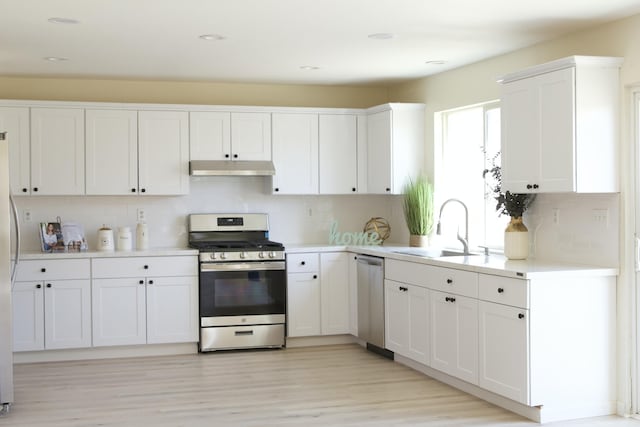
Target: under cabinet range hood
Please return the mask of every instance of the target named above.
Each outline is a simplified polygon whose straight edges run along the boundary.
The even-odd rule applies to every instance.
[[[275,175],[275,168],[273,162],[269,161],[242,161],[220,160],[192,160],[190,163],[190,176],[270,176]]]

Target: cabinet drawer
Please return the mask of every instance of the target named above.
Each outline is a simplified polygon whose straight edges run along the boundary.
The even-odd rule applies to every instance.
[[[56,260],[31,260],[21,261],[18,266],[16,277],[16,281],[31,281],[54,280],[77,279],[90,279],[90,264],[89,259],[58,259]]]
[[[478,298],[478,273],[461,270],[438,267],[432,267],[431,275],[429,278],[428,287],[437,290],[448,293],[452,293],[473,298]]]
[[[140,257],[118,258],[96,258],[92,259],[92,278],[98,278],[138,277],[161,276],[194,276],[198,275],[198,264],[196,256],[173,256],[171,257]]]
[[[319,253],[295,253],[293,254],[287,254],[287,273],[312,272],[319,272]]]
[[[434,282],[433,278],[437,277],[437,273],[438,267],[419,263],[387,259],[385,262],[385,278],[391,280],[403,283],[413,284],[424,287],[431,287],[430,284]]]
[[[529,307],[529,281],[525,280],[484,274],[483,274],[479,274],[479,298],[482,300],[528,309]]]

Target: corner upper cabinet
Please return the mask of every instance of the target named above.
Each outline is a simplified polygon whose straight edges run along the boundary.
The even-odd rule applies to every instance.
[[[516,193],[545,192],[571,192],[598,193],[619,191],[617,149],[618,130],[619,70],[622,58],[572,56],[507,75],[502,78],[501,118],[502,128],[502,169],[503,189]]]
[[[367,193],[372,194],[401,194],[404,183],[410,177],[417,175],[424,168],[424,104],[403,104],[391,103],[367,109]]]
[[[31,195],[82,195],[85,191],[85,175],[84,160],[85,156],[84,109],[74,108],[31,108],[30,114],[31,150]]]
[[[11,166],[9,170],[10,188],[13,195],[27,195],[31,194],[30,151],[30,132],[29,107],[0,107],[0,129],[7,132],[7,136],[9,148],[9,163]]]
[[[273,186],[272,190],[274,194],[318,194],[318,114],[308,113],[274,113],[272,117],[273,143],[273,161],[276,173],[272,180]]]

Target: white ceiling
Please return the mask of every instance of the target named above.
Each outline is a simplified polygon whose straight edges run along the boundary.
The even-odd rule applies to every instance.
[[[170,0],[0,0],[0,75],[68,76],[74,77],[276,83],[341,84],[380,84],[421,77],[474,62],[591,26],[640,13],[640,0]],[[70,18],[80,22],[72,25],[47,22],[51,17]],[[209,41],[198,38],[204,34],[220,34],[226,39]],[[376,33],[392,33],[394,38],[378,40],[367,36]],[[44,57],[63,57],[66,61],[48,62]],[[447,61],[443,65],[425,64],[434,61]],[[300,66],[315,66],[319,69],[305,70]]]

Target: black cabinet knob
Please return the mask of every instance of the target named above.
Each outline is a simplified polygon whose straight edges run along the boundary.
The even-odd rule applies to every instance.
[[[38,187],[34,187],[33,190],[35,192],[39,191],[38,190]]]
[[[38,289],[42,288],[42,285],[41,284],[37,284],[36,287]]]
[[[302,262],[299,264],[304,265],[307,263],[305,261],[300,261]]]
[[[452,284],[453,282],[453,280],[449,278],[450,279],[446,279],[446,283],[448,284]]]
[[[523,313],[519,313],[518,316],[519,319],[523,319],[525,317]]]
[[[229,154],[225,154],[225,158],[229,158],[231,156]]]
[[[143,193],[147,192],[146,191],[145,187],[144,189],[143,187],[140,191]]]
[[[386,188],[385,190],[386,192],[390,192],[391,191],[390,188]]]
[[[538,189],[539,187],[539,185],[538,184],[534,184],[533,187],[534,189]]]
[[[238,154],[234,154],[233,157],[234,158],[238,158]]]
[[[144,281],[143,280],[139,280],[139,284],[142,285],[144,284]]]
[[[52,286],[52,284],[48,283],[46,285],[47,288],[51,288]]]
[[[452,297],[450,299],[451,302],[455,302],[456,300],[456,298]]]
[[[408,288],[407,287],[399,286],[399,290],[404,292],[408,291]]]
[[[136,192],[136,188],[131,188],[131,192],[134,193]]]
[[[445,297],[445,301],[448,302],[450,302],[451,298],[449,297]]]
[[[27,188],[23,188],[22,191],[24,193],[25,193],[29,190]]]
[[[317,279],[317,275],[313,275],[313,279]]]
[[[503,293],[504,291],[504,289],[502,288],[498,288],[497,291],[499,293]]]
[[[275,193],[276,192],[279,192],[279,188],[274,188]]]
[[[356,188],[354,187],[352,187],[352,192],[356,192]]]
[[[41,268],[41,272],[43,273],[46,272],[46,268]]]
[[[152,285],[154,283],[153,280],[149,280],[148,283],[148,284]]]
[[[143,267],[145,270],[149,269],[149,266],[148,265],[144,265]]]

